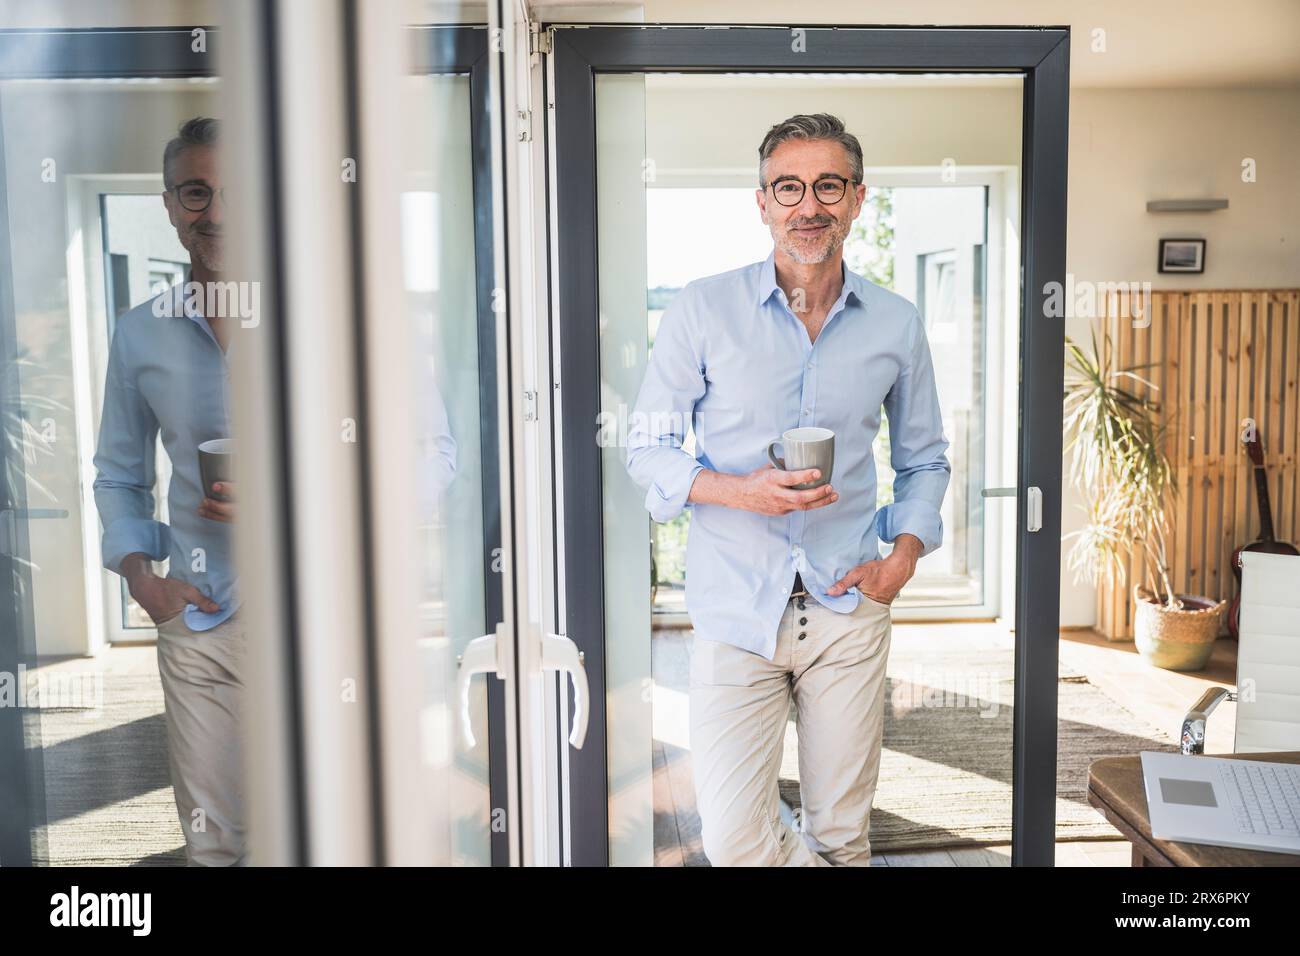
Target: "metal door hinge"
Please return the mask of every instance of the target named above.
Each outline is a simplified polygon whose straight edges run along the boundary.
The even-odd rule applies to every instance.
[[[541,28],[539,23],[531,22],[529,26],[529,55],[550,54],[553,48],[553,28]]]

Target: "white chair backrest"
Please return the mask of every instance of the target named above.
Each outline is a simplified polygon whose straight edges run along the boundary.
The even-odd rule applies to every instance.
[[[1237,679],[1238,696],[1234,751],[1241,753],[1276,751],[1300,751],[1300,557],[1243,551]]]

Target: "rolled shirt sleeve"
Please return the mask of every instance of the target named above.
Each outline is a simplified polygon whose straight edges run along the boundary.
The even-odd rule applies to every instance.
[[[687,506],[691,486],[704,465],[681,447],[697,401],[706,393],[702,358],[692,336],[689,286],[679,293],[663,314],[629,424],[626,467],[633,480],[647,491],[645,505],[653,520],[663,523],[672,520]]]
[[[131,553],[145,553],[157,562],[166,559],[170,551],[170,528],[154,518],[155,451],[159,426],[152,410],[137,389],[126,366],[124,341],[120,326],[110,351],[98,445],[94,461],[96,476],[93,487],[96,504],[103,525],[102,556],[104,567],[120,574],[122,560]]]
[[[942,544],[943,531],[940,509],[951,475],[951,467],[946,454],[949,444],[944,434],[932,359],[921,316],[915,310],[910,327],[908,355],[897,380],[886,397],[884,405],[889,424],[891,451],[891,465],[894,470],[894,501],[877,511],[876,526],[880,540],[893,542],[899,534],[911,533],[923,543],[922,555],[932,552]]]

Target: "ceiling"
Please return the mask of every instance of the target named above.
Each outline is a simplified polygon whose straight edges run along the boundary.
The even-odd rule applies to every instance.
[[[615,0],[511,0],[529,6],[537,18],[552,22],[604,22],[773,24],[785,26],[837,25],[986,25],[1070,26],[1071,30],[1071,79],[1073,87],[1300,87],[1300,0],[810,0],[644,0],[640,4]],[[19,27],[194,23],[220,21],[221,0],[58,0],[52,3],[0,4],[0,27]],[[401,0],[408,22],[486,22],[486,6],[483,0]],[[804,19],[792,21],[792,10]]]
[[[1300,0],[956,0],[820,0],[796,4],[789,0],[646,0],[641,4],[604,0],[580,4],[550,0],[528,0],[538,18],[555,22],[637,21],[655,23],[734,23],[809,26],[819,24],[860,25],[998,25],[1071,26],[1071,79],[1073,87],[1300,87]],[[804,19],[791,21],[791,10],[796,8]]]

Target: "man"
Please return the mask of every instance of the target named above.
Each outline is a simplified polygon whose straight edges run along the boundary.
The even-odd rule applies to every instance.
[[[705,853],[714,865],[867,865],[869,816],[879,770],[891,602],[913,574],[918,558],[940,546],[942,531],[939,510],[951,473],[923,319],[911,303],[844,268],[842,245],[864,201],[862,148],[837,117],[818,114],[793,116],[769,130],[760,147],[758,209],[775,242],[768,260],[687,284],[663,315],[629,431],[627,468],[647,493],[646,508],[661,523],[692,507],[687,560],[687,605],[695,630],[690,693],[690,742]],[[805,491],[791,487],[819,477],[817,470],[778,471],[766,459],[767,443],[798,426],[822,426],[835,432],[831,482]],[[783,817],[776,783],[792,692],[797,712],[802,818],[797,833]],[[873,445],[884,406],[889,422],[895,501],[877,512]],[[687,424],[694,424],[697,458],[681,450]],[[878,540],[894,543],[882,561]]]
[[[222,270],[222,224],[225,198],[217,154],[218,122],[199,117],[184,123],[163,153],[164,205],[192,264],[189,280],[130,310],[119,318],[110,349],[93,489],[104,528],[102,552],[105,566],[125,577],[131,595],[158,626],[157,654],[165,704],[171,778],[190,865],[244,864],[240,709],[244,645],[229,532],[236,511],[230,482],[202,488],[197,447],[202,441],[230,437],[228,356],[234,320],[199,307],[215,297],[187,294],[187,289],[213,290]],[[168,524],[154,519],[155,445],[159,431],[173,470],[167,496]],[[169,560],[166,576],[157,576],[151,562]]]

